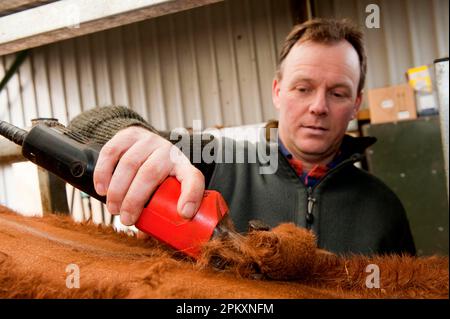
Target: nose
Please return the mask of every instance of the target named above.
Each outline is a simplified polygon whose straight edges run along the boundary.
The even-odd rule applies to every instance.
[[[314,96],[311,102],[309,107],[309,111],[313,114],[317,116],[323,116],[327,115],[329,110],[328,105],[327,97],[325,92],[321,92],[319,89]]]

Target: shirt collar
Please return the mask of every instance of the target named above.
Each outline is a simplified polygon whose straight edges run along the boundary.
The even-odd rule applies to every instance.
[[[284,145],[279,137],[278,138],[278,145],[279,149],[283,156],[284,156],[288,159],[292,159],[293,157],[292,155],[287,149]]]
[[[284,156],[289,160],[291,160],[295,158],[293,156],[285,146],[280,138],[278,136],[278,147],[283,156]],[[326,167],[330,169],[333,168],[343,160],[343,155],[341,151],[338,151],[338,152],[333,159],[333,160],[329,162],[326,166]]]

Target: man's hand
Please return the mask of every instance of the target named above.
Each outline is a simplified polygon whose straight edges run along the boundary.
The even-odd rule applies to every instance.
[[[109,141],[101,149],[94,173],[94,183],[96,191],[99,195],[107,196],[107,207],[110,213],[115,215],[120,213],[121,222],[125,225],[134,225],[151,195],[159,185],[169,176],[175,176],[181,183],[181,195],[178,202],[177,210],[181,216],[188,219],[193,217],[199,208],[204,193],[205,183],[203,174],[191,164],[187,157],[167,140],[141,127],[133,126],[120,131]]]

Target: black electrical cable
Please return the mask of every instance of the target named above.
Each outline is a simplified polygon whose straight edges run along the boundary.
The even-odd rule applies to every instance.
[[[28,133],[27,131],[17,127],[9,123],[0,120],[0,135],[1,135],[13,142],[21,146],[22,146],[24,140]]]

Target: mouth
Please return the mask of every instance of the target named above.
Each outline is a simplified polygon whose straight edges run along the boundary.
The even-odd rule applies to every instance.
[[[329,130],[325,128],[325,127],[313,125],[301,125],[301,128],[305,128],[313,131],[322,132],[328,131]]]

